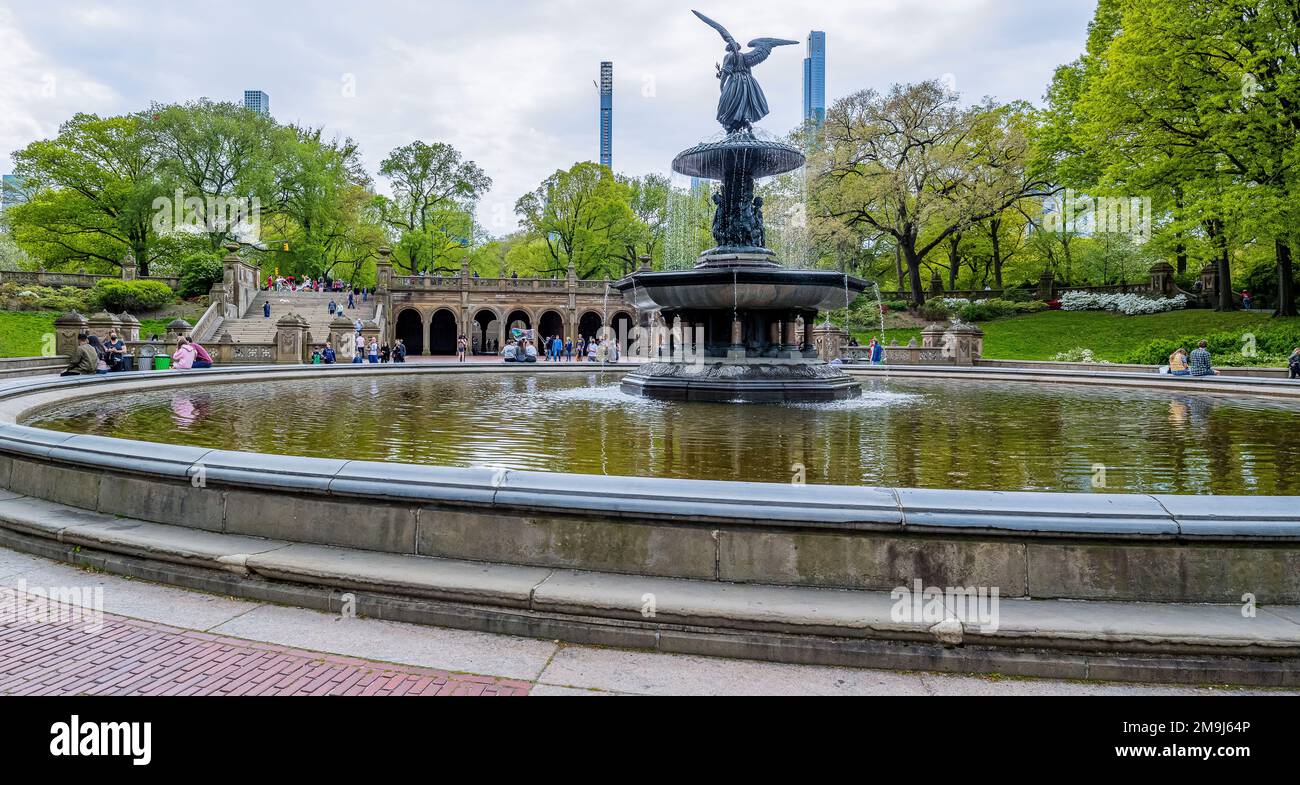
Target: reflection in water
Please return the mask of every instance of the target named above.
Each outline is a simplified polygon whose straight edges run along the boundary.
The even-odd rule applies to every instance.
[[[1300,408],[1284,402],[1105,388],[911,380],[868,380],[861,399],[825,404],[773,405],[684,404],[644,400],[621,393],[614,377],[593,373],[566,376],[488,375],[337,378],[136,393],[107,401],[74,403],[50,410],[31,423],[54,429],[239,450],[456,466],[487,466],[576,473],[789,482],[801,465],[809,483],[970,489],[1092,491],[1093,465],[1105,465],[1108,491],[1131,492],[1300,494],[1287,437],[1300,425]]]

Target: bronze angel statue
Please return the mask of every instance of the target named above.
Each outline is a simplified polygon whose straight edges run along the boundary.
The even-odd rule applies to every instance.
[[[758,38],[749,42],[750,51],[742,53],[741,47],[725,28],[697,11],[692,11],[696,16],[719,32],[726,43],[727,52],[717,74],[721,93],[718,106],[717,119],[729,134],[752,130],[752,125],[770,113],[765,97],[758,83],[752,75],[752,67],[766,60],[776,46],[797,44],[797,41],[772,38]]]

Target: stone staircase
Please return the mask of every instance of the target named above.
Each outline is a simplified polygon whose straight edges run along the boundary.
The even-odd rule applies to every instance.
[[[327,308],[331,300],[346,306],[347,293],[290,292],[286,291],[260,291],[243,317],[238,319],[223,319],[215,327],[214,334],[206,339],[213,343],[227,333],[235,343],[272,343],[275,339],[277,320],[290,313],[295,313],[308,321],[313,344],[323,343],[329,333],[329,325],[333,318]],[[366,321],[375,318],[376,300],[372,298],[362,303],[359,295],[354,298],[355,308],[345,309],[347,318],[352,321],[359,319]],[[270,318],[263,317],[263,307],[268,301],[271,307]]]

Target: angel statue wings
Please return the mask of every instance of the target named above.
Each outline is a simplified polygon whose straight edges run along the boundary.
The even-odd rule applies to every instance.
[[[767,115],[769,110],[764,94],[752,74],[752,67],[766,60],[776,46],[797,44],[797,41],[772,38],[758,38],[749,42],[750,51],[742,53],[740,45],[723,26],[696,11],[691,11],[701,20],[719,32],[726,43],[727,52],[717,74],[721,93],[718,106],[717,119],[730,134],[751,131],[753,124]]]

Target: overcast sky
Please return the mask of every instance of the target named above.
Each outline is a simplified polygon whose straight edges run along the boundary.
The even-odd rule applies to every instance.
[[[596,80],[601,59],[615,62],[613,168],[624,174],[667,173],[675,153],[717,133],[715,64],[723,53],[721,38],[688,12],[693,6],[724,24],[741,43],[760,36],[805,40],[810,29],[827,32],[827,102],[860,89],[949,76],[965,99],[1040,100],[1055,67],[1079,55],[1095,0],[821,0],[815,3],[768,0],[603,0],[466,0],[453,2],[225,0],[214,2],[0,0],[0,172],[12,169],[10,154],[36,139],[49,137],[77,110],[109,115],[143,109],[151,102],[182,102],[200,97],[241,102],[244,89],[261,89],[270,95],[272,114],[278,121],[325,127],[328,134],[356,138],[372,175],[388,150],[416,139],[449,142],[482,166],[495,181],[478,217],[494,235],[514,229],[513,201],[555,170],[598,157]],[[802,119],[802,45],[778,48],[756,71],[773,111],[761,126],[772,135],[784,134]]]

